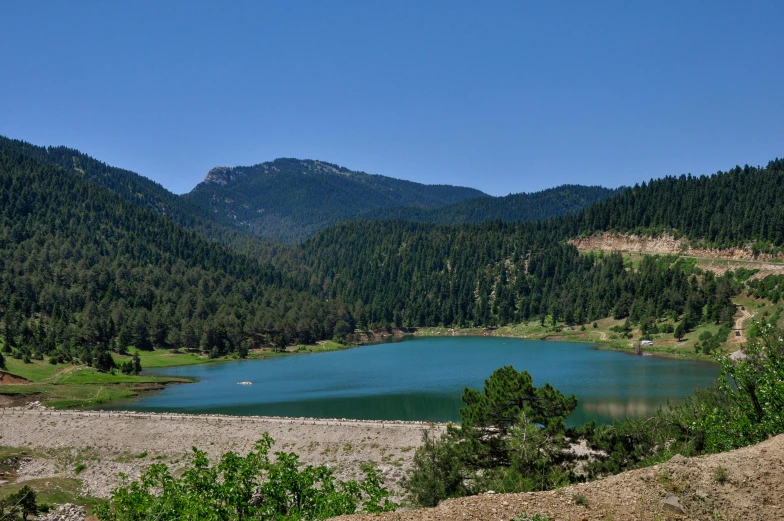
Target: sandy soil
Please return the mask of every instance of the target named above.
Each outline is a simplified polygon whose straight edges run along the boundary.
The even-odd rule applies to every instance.
[[[657,466],[625,473],[598,481],[564,488],[556,491],[522,494],[490,494],[444,501],[436,508],[380,515],[359,515],[336,518],[345,521],[418,521],[471,520],[496,521],[538,515],[549,516],[550,521],[703,520],[771,521],[784,520],[784,434],[757,445],[725,453],[690,459],[676,456],[666,463]],[[726,479],[719,478],[718,468],[726,470]]]
[[[400,492],[400,480],[410,466],[415,449],[421,444],[422,431],[432,426],[422,423],[375,422],[198,415],[160,414],[117,412],[36,411],[5,408],[0,410],[0,445],[26,448],[31,457],[24,460],[16,481],[56,476],[77,477],[74,470],[77,465],[85,463],[86,467],[78,476],[84,483],[84,493],[105,498],[120,482],[118,475],[121,471],[132,478],[138,477],[149,464],[161,460],[177,470],[188,460],[183,456],[195,446],[207,452],[212,460],[229,451],[247,453],[266,431],[277,441],[273,449],[297,453],[305,463],[316,465],[327,464],[342,480],[361,477],[361,463],[373,462],[380,468],[387,484],[396,494]],[[136,457],[145,452],[144,458]]]

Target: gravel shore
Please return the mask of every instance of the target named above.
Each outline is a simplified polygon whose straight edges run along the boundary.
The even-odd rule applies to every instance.
[[[0,410],[0,445],[25,448],[30,455],[23,463],[16,481],[50,477],[77,477],[74,469],[79,465],[87,465],[77,476],[84,482],[83,493],[98,497],[107,497],[112,489],[120,483],[119,472],[136,479],[151,462],[163,461],[175,469],[184,466],[192,446],[205,451],[213,461],[229,450],[243,454],[252,449],[255,442],[266,432],[276,441],[273,451],[296,452],[304,463],[316,465],[324,464],[334,469],[337,477],[347,479],[362,477],[360,466],[369,461],[380,468],[388,486],[398,495],[400,491],[400,480],[410,466],[415,449],[421,444],[423,430],[435,427],[425,423],[334,420],[203,415],[158,414],[123,412],[27,410],[7,408]]]

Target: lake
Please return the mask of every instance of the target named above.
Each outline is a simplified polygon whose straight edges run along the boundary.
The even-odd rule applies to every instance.
[[[243,361],[171,368],[145,372],[197,378],[197,383],[171,386],[123,407],[128,410],[333,418],[442,421],[460,421],[461,391],[467,386],[482,389],[484,380],[496,369],[507,364],[530,372],[537,387],[549,382],[564,393],[577,395],[580,404],[568,423],[579,424],[591,419],[604,423],[627,417],[639,417],[652,411],[668,399],[678,400],[692,394],[695,386],[703,387],[712,383],[720,373],[718,365],[710,363],[635,356],[619,352],[599,350],[584,344],[491,337],[440,337],[422,338],[358,347],[346,350],[260,360]],[[243,381],[250,381],[253,385],[238,385]]]

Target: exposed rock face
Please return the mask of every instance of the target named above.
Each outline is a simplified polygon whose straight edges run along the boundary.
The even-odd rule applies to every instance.
[[[601,233],[586,237],[577,238],[568,241],[580,250],[622,251],[646,254],[673,254],[697,257],[739,260],[769,261],[775,259],[781,259],[781,256],[762,253],[756,253],[748,246],[723,249],[692,247],[687,239],[682,237],[677,239],[673,235],[664,234],[657,236],[651,236],[617,233]]]
[[[226,185],[230,181],[234,179],[234,169],[227,167],[213,167],[207,174],[204,179],[204,183],[211,183],[215,184]]]
[[[86,517],[86,513],[83,507],[76,505],[68,503],[58,506],[56,510],[50,512],[43,516],[38,518],[39,521],[84,521]]]

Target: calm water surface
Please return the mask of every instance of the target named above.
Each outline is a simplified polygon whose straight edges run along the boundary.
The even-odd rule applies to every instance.
[[[450,337],[446,338],[418,338],[399,342],[359,347],[347,350],[270,359],[169,368],[156,373],[197,378],[198,383],[172,386],[125,407],[132,410],[247,415],[270,415],[333,418],[459,421],[460,396],[465,386],[481,388],[485,379],[497,368],[506,365],[531,372],[536,386],[549,382],[565,393],[578,395],[579,405],[569,423],[578,424],[593,419],[603,423],[616,418],[639,417],[671,399],[678,400],[692,394],[695,386],[706,386],[714,381],[720,371],[716,364],[635,356],[617,352],[596,350],[584,344],[536,341],[490,337]],[[251,381],[254,385],[237,385],[241,381]]]

